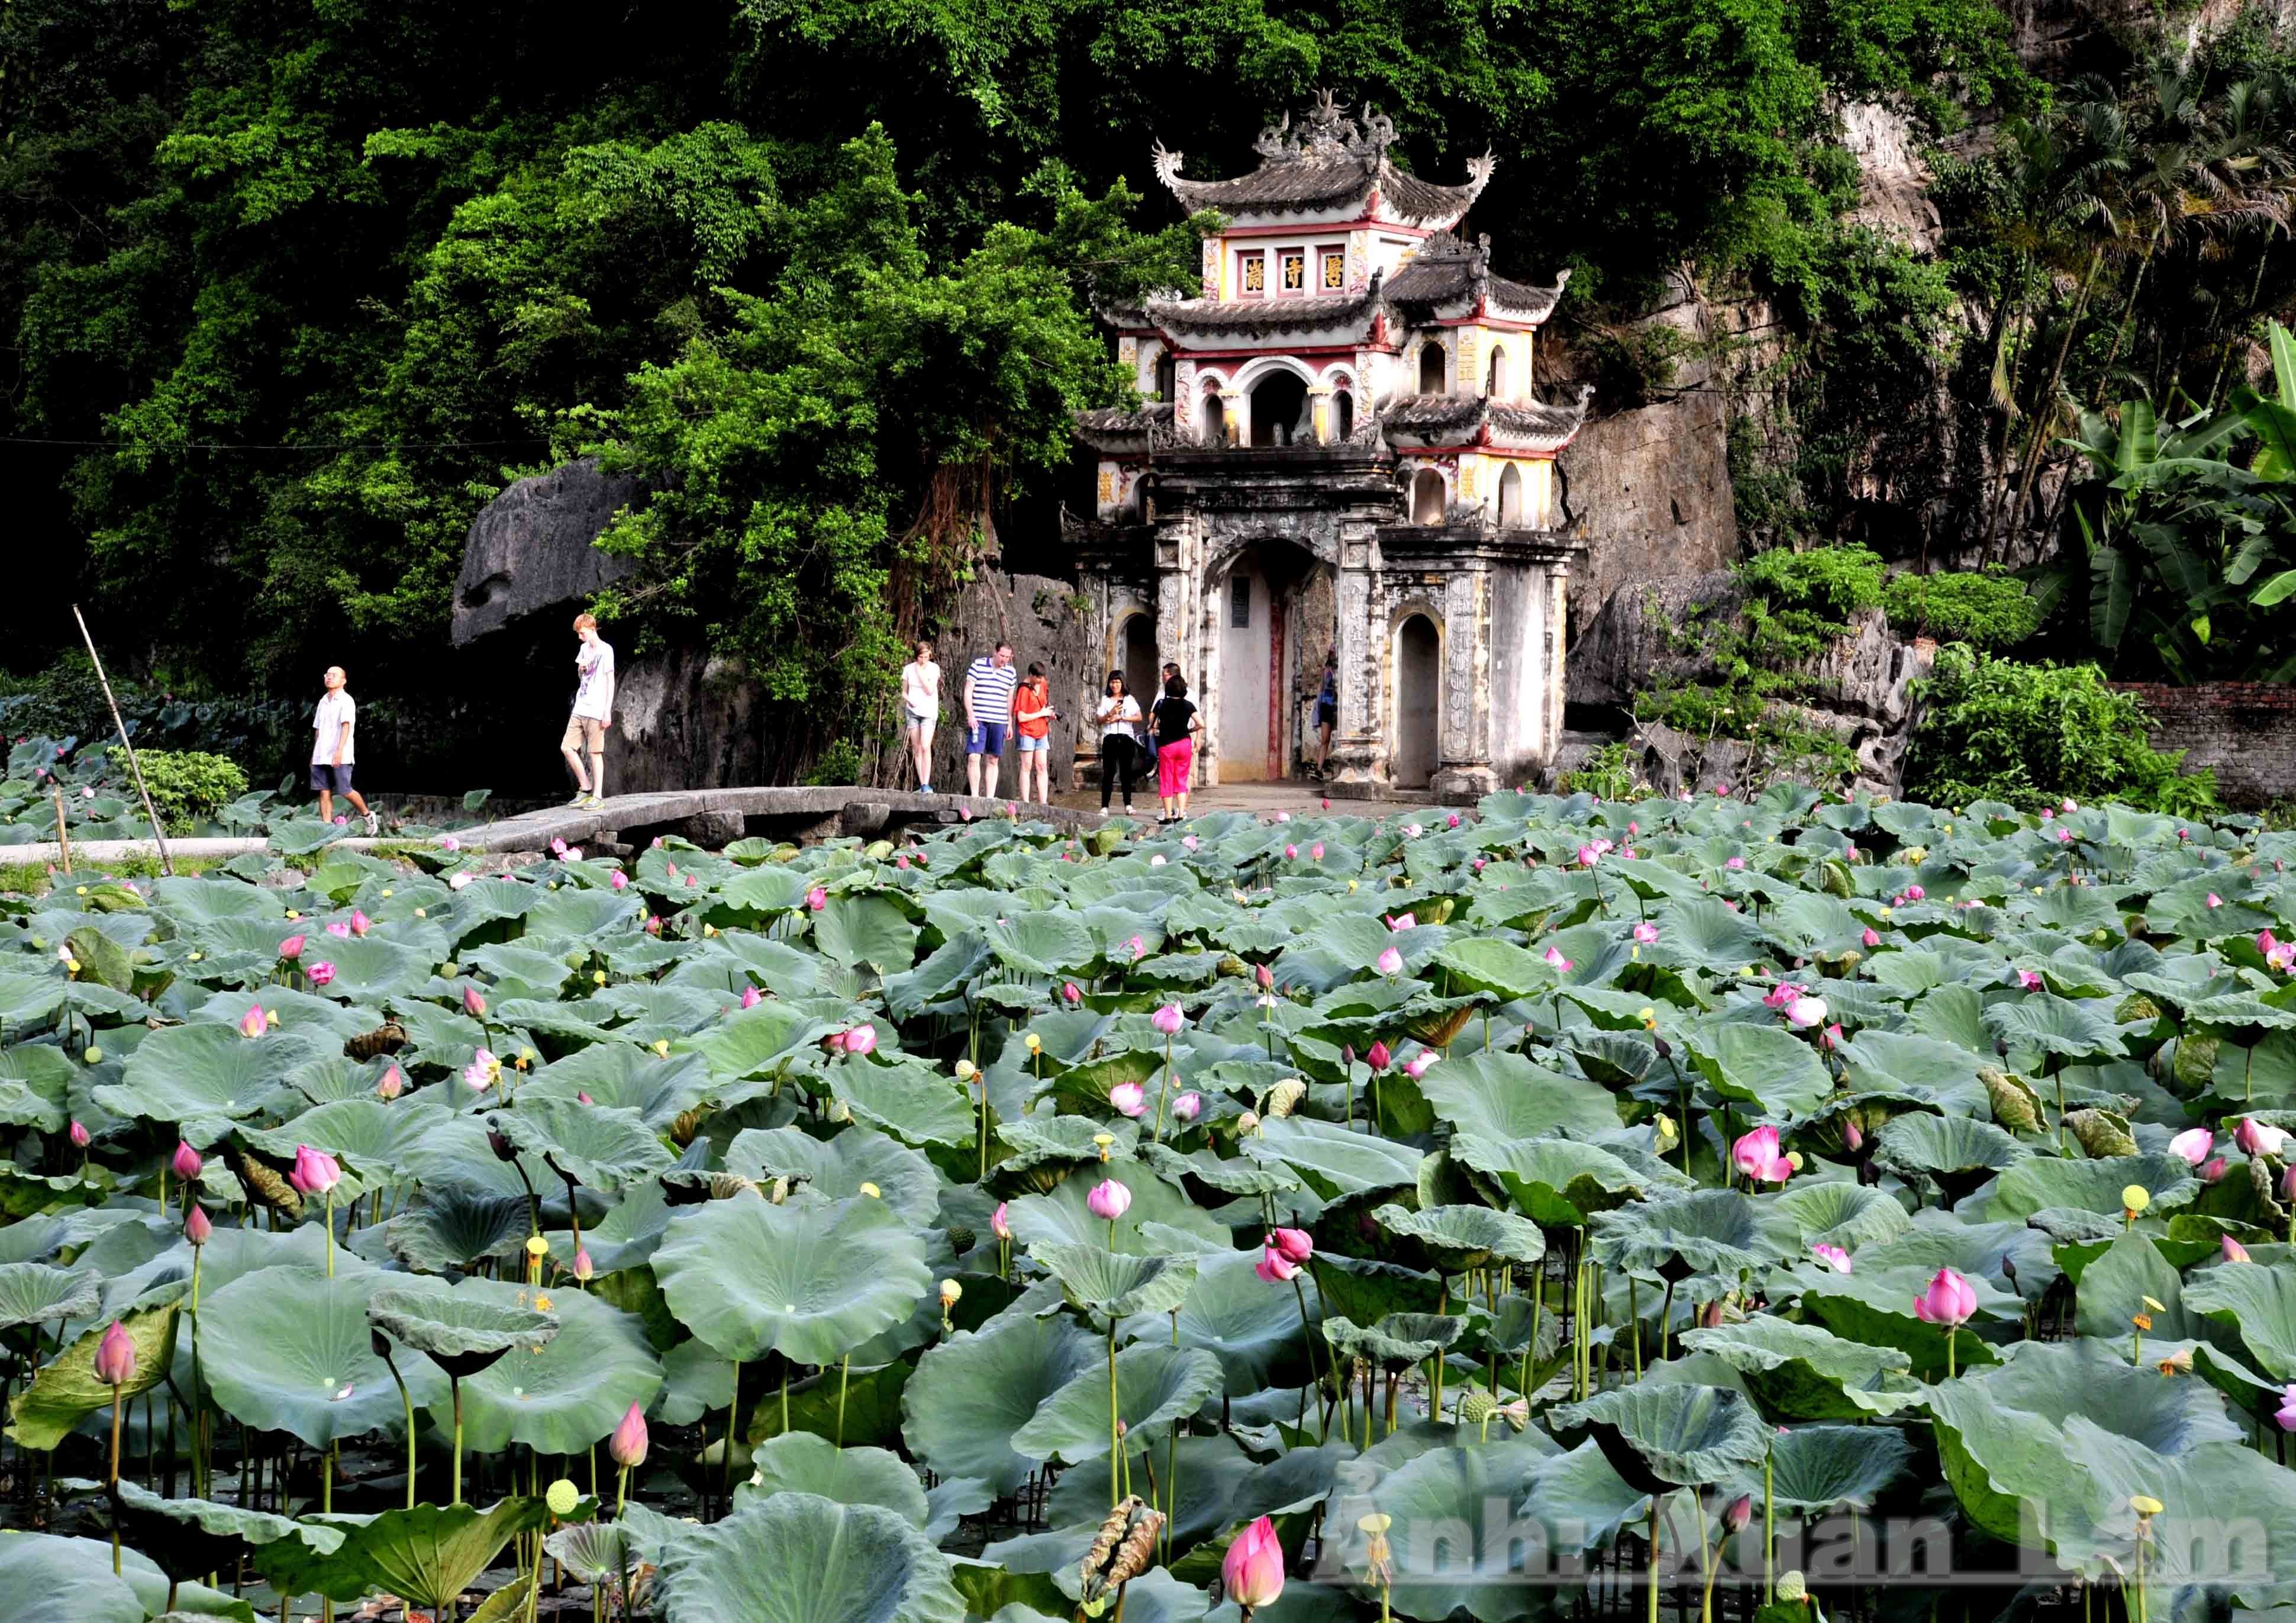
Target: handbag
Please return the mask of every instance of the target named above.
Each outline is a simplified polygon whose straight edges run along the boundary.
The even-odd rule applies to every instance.
[[[1151,719],[1163,702],[1160,697],[1136,728],[1136,744],[1147,760],[1152,762],[1156,759],[1158,748]]]

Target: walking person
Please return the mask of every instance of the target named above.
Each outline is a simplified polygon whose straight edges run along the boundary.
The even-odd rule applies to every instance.
[[[1122,671],[1111,671],[1105,683],[1103,698],[1095,705],[1095,718],[1101,727],[1101,811],[1104,816],[1110,808],[1111,788],[1120,776],[1122,789],[1122,808],[1127,816],[1133,813],[1134,777],[1138,763],[1137,731],[1144,719],[1137,700],[1128,692]]]
[[[1159,821],[1164,825],[1177,824],[1186,819],[1194,752],[1193,735],[1202,727],[1196,706],[1187,698],[1187,683],[1176,671],[1165,680],[1163,696],[1156,700],[1151,713],[1157,747],[1158,789],[1164,813]]]
[[[379,833],[379,817],[354,787],[356,704],[346,689],[347,675],[340,666],[330,666],[323,675],[324,692],[315,711],[315,741],[309,776],[310,787],[317,791],[319,817],[323,822],[332,822],[332,795],[341,793],[364,820],[365,833],[372,837]]]
[[[1319,781],[1326,779],[1332,741],[1338,718],[1337,667],[1336,649],[1327,650],[1320,688],[1316,700],[1315,719],[1319,738],[1319,755],[1312,775]]]
[[[973,660],[967,668],[963,694],[967,732],[967,777],[970,794],[995,797],[1018,675],[1013,668],[1010,642],[999,641],[990,654]]]
[[[941,669],[933,659],[934,644],[931,638],[918,638],[914,645],[914,659],[902,669],[900,680],[906,736],[920,793],[932,794],[932,769],[931,748],[940,709],[939,686]]]
[[[1019,762],[1019,799],[1049,804],[1048,765],[1050,755],[1049,727],[1058,713],[1049,700],[1049,686],[1044,664],[1032,662],[1027,677],[1017,685],[1012,710]],[[1031,762],[1034,766],[1034,793],[1031,789]]]
[[[573,623],[578,640],[578,690],[562,743],[562,752],[578,787],[570,804],[595,809],[603,804],[604,782],[603,756],[605,733],[611,725],[615,684],[615,657],[613,648],[598,635],[596,617],[586,612],[577,616]]]

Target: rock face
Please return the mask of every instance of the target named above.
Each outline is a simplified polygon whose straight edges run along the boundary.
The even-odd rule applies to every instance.
[[[1933,252],[1939,244],[1940,217],[1926,191],[1933,177],[1918,150],[1919,135],[1909,118],[1894,109],[1874,103],[1849,103],[1839,109],[1843,145],[1857,161],[1860,171],[1860,200],[1849,216],[1853,221],[1897,236],[1917,252]]]
[[[1080,735],[1092,740],[1096,754],[1097,729],[1089,724],[1087,703],[1099,690],[1107,668],[1088,634],[1087,603],[1070,582],[1033,574],[1004,574],[984,570],[964,589],[937,632],[936,661],[942,668],[942,721],[934,742],[934,787],[943,792],[963,793],[966,786],[963,693],[965,667],[1003,638],[1013,643],[1014,668],[1024,675],[1032,663],[1043,663],[1058,716],[1051,725],[1050,779],[1054,793],[1071,787],[1072,763]],[[888,749],[881,779],[889,787],[915,787],[904,742]],[[1000,768],[999,795],[1013,799],[1018,780],[1018,745],[1009,742]]]
[[[1629,581],[1614,592],[1571,653],[1569,696],[1572,704],[1624,707],[1654,678],[1677,681],[1711,681],[1719,675],[1704,647],[1685,629],[1734,620],[1740,613],[1742,591],[1732,573],[1717,570],[1704,574]],[[1806,725],[1831,732],[1855,753],[1860,763],[1857,787],[1871,792],[1895,794],[1901,781],[1904,755],[1917,716],[1911,684],[1930,668],[1930,646],[1898,642],[1878,610],[1854,619],[1851,632],[1798,672],[1796,696],[1772,704]],[[1632,736],[1644,750],[1644,772],[1661,793],[1742,779],[1749,763],[1761,767],[1749,745],[1727,738],[1697,739],[1660,724],[1642,724]]]
[[[458,647],[529,614],[578,601],[630,572],[630,562],[597,551],[592,544],[617,510],[633,501],[640,488],[635,476],[603,474],[593,458],[583,458],[547,473],[516,482],[480,512],[469,530],[455,602],[450,639]]]

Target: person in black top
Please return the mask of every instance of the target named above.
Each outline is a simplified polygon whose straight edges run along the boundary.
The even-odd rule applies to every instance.
[[[1320,742],[1319,757],[1313,770],[1313,776],[1319,781],[1326,777],[1332,740],[1338,719],[1336,650],[1327,650],[1320,690],[1317,696],[1315,717]]]
[[[1193,735],[1202,727],[1196,707],[1187,697],[1187,683],[1176,672],[1166,679],[1163,696],[1156,701],[1151,711],[1157,746],[1158,787],[1164,812],[1159,823],[1168,826],[1185,820],[1192,778],[1194,749]]]

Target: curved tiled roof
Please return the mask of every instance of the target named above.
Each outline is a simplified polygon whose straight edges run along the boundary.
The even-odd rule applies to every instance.
[[[1263,336],[1283,333],[1311,332],[1367,320],[1382,300],[1382,276],[1375,270],[1366,289],[1353,294],[1227,301],[1193,300],[1150,300],[1146,307],[1147,318],[1167,332]]]
[[[1585,419],[1592,391],[1583,386],[1577,399],[1565,405],[1534,400],[1507,401],[1476,394],[1443,394],[1391,397],[1377,404],[1376,416],[1382,433],[1392,441],[1398,435],[1432,443],[1465,443],[1478,437],[1488,426],[1497,439],[1536,449],[1558,449],[1576,433]]]
[[[1387,153],[1395,136],[1392,122],[1367,104],[1351,117],[1325,92],[1294,130],[1290,115],[1263,132],[1256,144],[1263,162],[1250,174],[1213,181],[1189,180],[1179,174],[1183,154],[1155,145],[1155,174],[1191,211],[1210,210],[1229,214],[1305,211],[1365,202],[1374,189],[1400,217],[1415,221],[1454,221],[1474,201],[1487,182],[1496,160],[1488,155],[1470,162],[1468,184],[1456,187],[1422,179],[1398,168]]]
[[[1389,298],[1398,304],[1423,307],[1441,306],[1480,293],[1497,314],[1527,321],[1543,320],[1557,304],[1570,273],[1566,269],[1553,287],[1539,288],[1490,274],[1487,236],[1469,243],[1444,231],[1432,236],[1388,284]]]

